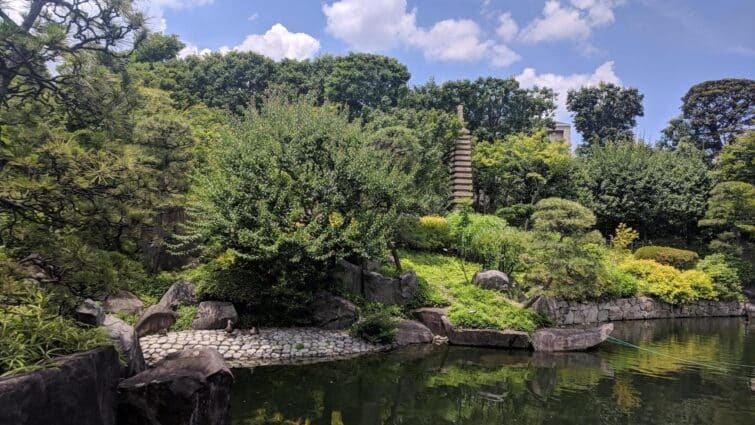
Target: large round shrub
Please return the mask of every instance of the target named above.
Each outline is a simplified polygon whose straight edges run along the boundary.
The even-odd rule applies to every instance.
[[[695,265],[699,258],[697,252],[686,250],[662,246],[646,246],[640,248],[635,251],[634,255],[636,259],[648,259],[683,270],[694,268]]]

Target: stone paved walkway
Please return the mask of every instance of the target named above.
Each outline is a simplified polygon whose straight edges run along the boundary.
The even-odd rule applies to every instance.
[[[165,335],[151,335],[140,338],[140,342],[147,364],[152,365],[170,353],[187,349],[205,347],[214,347],[223,355],[230,367],[251,367],[264,365],[306,363],[350,357],[366,353],[384,351],[390,349],[391,345],[375,345],[351,336],[345,331],[332,331],[315,328],[261,328],[258,334],[253,334],[248,330],[236,330],[231,335],[222,330],[189,330],[169,333]]]

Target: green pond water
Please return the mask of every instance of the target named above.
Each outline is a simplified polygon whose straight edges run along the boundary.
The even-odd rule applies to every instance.
[[[326,425],[435,424],[690,424],[755,425],[755,368],[744,365],[755,366],[755,324],[737,318],[640,321],[617,323],[613,336],[640,346],[643,350],[614,343],[605,343],[597,350],[581,353],[546,354],[517,351],[455,347],[417,346],[355,359],[299,366],[279,366],[236,370],[232,404],[233,424],[322,424]]]

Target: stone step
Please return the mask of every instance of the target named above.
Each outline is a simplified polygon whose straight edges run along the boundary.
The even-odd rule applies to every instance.
[[[471,174],[473,170],[472,169],[471,167],[456,167],[451,170],[451,174],[454,175],[458,173],[467,174]]]
[[[472,180],[470,179],[455,179],[452,181],[452,185],[454,186],[458,186],[462,185],[467,186],[473,186]]]

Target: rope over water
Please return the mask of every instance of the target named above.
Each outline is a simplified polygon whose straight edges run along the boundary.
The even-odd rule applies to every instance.
[[[726,371],[730,368],[735,367],[742,368],[755,369],[755,365],[749,365],[719,361],[715,363],[711,363],[687,359],[678,357],[649,348],[639,346],[623,340],[610,336],[606,340],[615,344],[633,348],[642,351],[665,357],[684,363],[721,371]]]

